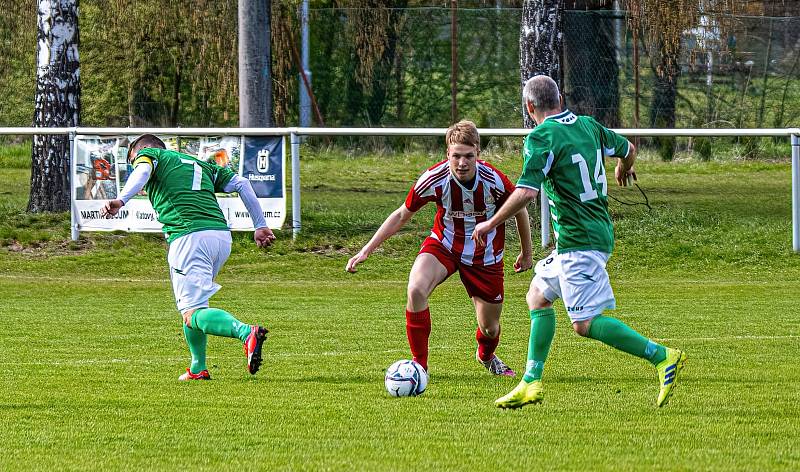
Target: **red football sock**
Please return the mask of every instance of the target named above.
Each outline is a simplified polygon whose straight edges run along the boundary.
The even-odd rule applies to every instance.
[[[497,346],[498,346],[500,338],[499,331],[496,338],[490,338],[483,334],[479,327],[476,331],[476,339],[478,343],[478,355],[481,360],[485,362],[490,360],[494,354]]]
[[[417,362],[427,371],[428,367],[428,342],[431,329],[431,321],[429,308],[419,312],[413,312],[406,310],[406,329],[409,345],[413,356],[413,360]]]

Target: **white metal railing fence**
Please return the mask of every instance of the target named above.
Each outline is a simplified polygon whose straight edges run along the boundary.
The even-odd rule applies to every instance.
[[[289,136],[291,145],[292,213],[293,238],[297,236],[301,230],[300,185],[300,136],[444,136],[447,128],[314,128],[296,127],[274,128],[99,128],[77,127],[44,128],[24,127],[0,127],[0,135],[67,135],[73,142],[76,135],[132,135],[148,133],[187,136],[209,136],[232,135],[255,136]],[[614,131],[627,137],[654,137],[663,136],[686,137],[735,137],[739,136],[772,137],[789,137],[791,145],[792,187],[792,218],[793,250],[800,253],[800,128],[722,129],[690,129],[615,129]],[[482,136],[526,136],[531,130],[522,128],[514,129],[499,129],[486,128],[478,130]],[[542,243],[545,247],[550,240],[549,223],[549,213],[546,201],[542,200]],[[72,237],[77,240],[77,229],[73,217]],[[69,148],[74,156],[73,145]]]

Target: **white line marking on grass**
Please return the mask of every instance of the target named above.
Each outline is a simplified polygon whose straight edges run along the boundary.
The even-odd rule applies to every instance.
[[[96,283],[119,282],[148,283],[170,283],[169,279],[149,278],[147,279],[118,277],[83,277],[79,279],[71,279],[65,280],[64,278],[55,276],[33,276],[4,274],[0,274],[0,279],[35,281],[52,281],[62,283]],[[394,280],[376,279],[362,280],[353,280],[325,281],[324,284],[328,286],[340,286],[353,285],[376,284],[386,285],[387,284],[407,284],[408,280]],[[319,286],[320,280],[283,280],[267,279],[268,283],[279,285],[302,286],[313,284]],[[230,281],[242,285],[244,284],[261,285],[265,284],[265,280],[253,280],[252,278],[242,279],[235,277],[227,277],[223,275],[222,282]]]
[[[0,366],[19,366],[23,365],[32,366],[70,366],[72,367],[90,365],[124,364],[143,365],[165,364],[187,362],[190,356],[180,357],[159,357],[149,356],[146,358],[130,358],[126,359],[114,358],[98,358],[67,360],[32,361],[26,362],[0,362]],[[293,352],[270,352],[265,355],[272,358],[323,357],[332,357],[363,354],[366,351],[356,350],[350,351],[329,351],[312,353],[308,352],[299,353]],[[379,351],[380,354],[403,353],[408,353],[407,349],[399,349],[392,349]],[[207,362],[209,365],[223,358],[221,357],[207,356]],[[432,347],[430,351],[439,350],[448,350],[452,347],[449,346],[445,347]],[[226,355],[225,359],[229,359]]]
[[[36,362],[0,362],[0,366],[18,366],[22,365],[37,366],[45,365],[52,366],[72,366],[118,364],[149,365],[187,362],[188,357],[158,357],[148,356],[148,358],[134,358],[128,359],[110,358],[98,358],[61,361],[56,360]],[[672,338],[653,338],[659,341],[708,341],[712,342],[719,341],[744,340],[777,340],[800,339],[800,335],[782,335],[770,336],[748,335],[737,335],[733,336]],[[269,352],[266,356],[274,358],[285,358],[332,357],[364,354],[368,351],[358,350],[351,350],[347,351],[300,352]],[[399,354],[407,355],[408,351],[404,348],[377,351],[378,354]],[[574,345],[586,343],[580,339],[568,339],[560,341],[560,344]],[[429,351],[452,350],[456,346],[431,346]],[[219,357],[208,356],[207,361],[210,365],[217,359],[224,359]]]
[[[83,277],[79,279],[65,279],[61,277],[51,276],[30,276],[20,275],[0,274],[0,278],[4,279],[15,280],[53,281],[64,283],[69,282],[82,283],[86,282],[90,283],[97,282],[125,282],[146,283],[150,282],[159,283],[166,283],[170,280],[166,278],[162,279],[149,278],[149,279],[124,278],[106,277]]]
[[[669,338],[657,338],[658,340],[669,341],[718,341],[741,340],[772,340],[795,339],[800,339],[800,335],[773,335],[769,336],[755,335],[734,335],[732,336],[708,337]]]
[[[783,340],[800,339],[800,335],[734,335],[730,336],[706,337],[686,337],[664,338],[651,338],[655,341],[660,342],[668,342],[679,341],[692,342],[696,341],[701,342],[718,342],[731,341],[762,340],[766,341],[773,340]],[[586,342],[580,338],[575,338],[558,341],[560,344],[573,345],[582,344]]]
[[[58,360],[42,361],[18,362],[0,362],[0,365],[21,365],[38,366],[42,365],[55,366],[69,366],[74,367],[78,366],[91,365],[122,364],[131,364],[148,365],[162,363],[182,362],[187,360],[187,357],[175,358],[165,358],[153,359],[152,356],[149,358],[125,359],[113,358],[104,358],[82,359],[70,360],[62,361]]]

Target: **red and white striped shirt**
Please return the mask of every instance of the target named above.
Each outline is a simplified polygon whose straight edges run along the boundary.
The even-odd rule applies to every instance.
[[[478,224],[491,218],[515,189],[513,183],[501,172],[486,162],[478,160],[475,180],[471,188],[466,188],[451,174],[447,159],[429,168],[418,180],[408,193],[405,204],[410,211],[416,212],[429,202],[436,202],[437,210],[431,235],[455,255],[459,256],[462,264],[479,266],[500,263],[503,257],[505,237],[505,228],[502,223],[487,235],[485,247],[477,247],[471,237],[474,228]]]

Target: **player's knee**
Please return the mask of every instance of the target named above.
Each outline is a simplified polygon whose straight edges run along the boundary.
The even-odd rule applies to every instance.
[[[488,338],[493,339],[497,337],[500,333],[500,327],[499,323],[494,325],[484,326],[479,326],[481,333]]]
[[[592,319],[588,320],[578,321],[572,323],[573,328],[576,333],[581,336],[585,337],[589,337],[589,330]]]
[[[424,287],[420,285],[416,284],[409,284],[407,292],[407,295],[410,302],[415,305],[427,302],[428,294],[428,290]]]
[[[544,295],[542,291],[538,287],[534,286],[527,292],[526,299],[528,306],[530,310],[543,309],[552,307],[552,302],[547,299]]]

